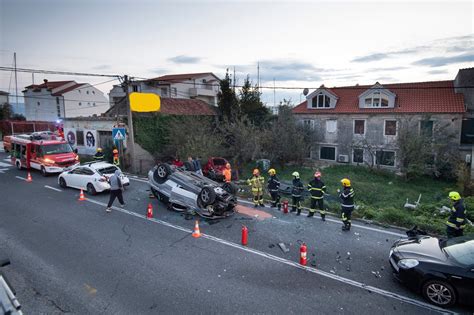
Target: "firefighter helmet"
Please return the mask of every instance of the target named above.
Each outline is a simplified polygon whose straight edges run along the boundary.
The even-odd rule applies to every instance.
[[[349,179],[345,178],[344,177],[341,181],[341,182],[344,187],[350,187],[351,185],[351,183]]]
[[[297,173],[296,171],[292,173],[292,177],[293,176],[297,179],[299,179],[300,175],[298,171]]]
[[[276,170],[272,168],[273,169],[269,169],[268,173],[270,174],[268,175],[274,176],[272,175],[276,175]]]
[[[461,197],[459,193],[454,191],[453,191],[449,193],[449,199],[454,200],[452,201],[457,201],[461,199]]]
[[[97,148],[97,152],[102,152],[102,148],[98,147],[100,148]]]
[[[258,169],[254,169],[253,171],[253,175],[259,175],[259,170]]]

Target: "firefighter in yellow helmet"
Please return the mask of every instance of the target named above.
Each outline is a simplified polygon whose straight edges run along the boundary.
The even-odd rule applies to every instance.
[[[466,210],[463,203],[463,200],[458,192],[452,191],[448,195],[453,204],[450,215],[446,223],[447,227],[447,237],[450,238],[459,236],[463,236],[463,230],[465,226],[466,222]]]
[[[342,192],[338,189],[339,196],[341,200],[341,204],[342,220],[343,224],[342,229],[344,231],[349,231],[351,227],[351,215],[354,208],[354,197],[355,193],[353,188],[351,187],[351,183],[348,178],[343,178],[341,181],[343,188]]]
[[[296,210],[297,214],[295,215],[300,215],[302,206],[301,205],[302,194],[304,190],[304,187],[302,181],[301,181],[299,172],[293,172],[292,174],[293,178],[292,183],[292,207],[291,212],[295,212]]]
[[[104,154],[102,148],[98,147],[96,151],[96,152],[93,157],[94,161],[103,161],[104,159]]]
[[[318,207],[322,220],[325,221],[325,216],[326,214],[324,208],[324,202],[323,198],[326,191],[326,187],[324,183],[321,179],[321,172],[316,170],[313,180],[310,181],[307,187],[311,195],[311,203],[309,212],[308,217],[313,217],[316,211],[316,207]]]
[[[258,169],[254,169],[252,178],[248,179],[247,182],[249,186],[251,186],[252,193],[253,195],[254,207],[256,207],[260,206],[264,207],[263,198],[264,177],[260,175],[260,173]]]
[[[278,207],[278,211],[279,210],[281,209],[280,196],[279,189],[280,185],[280,181],[276,175],[276,170],[272,168],[268,172],[269,176],[270,176],[267,183],[267,188],[269,192],[272,199],[272,203],[271,207]]]

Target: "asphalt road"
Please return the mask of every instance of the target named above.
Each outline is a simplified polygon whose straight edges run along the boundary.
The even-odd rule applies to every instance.
[[[13,263],[3,270],[17,291],[17,296],[26,314],[95,313],[113,314],[170,313],[329,313],[352,314],[368,313],[379,314],[438,314],[441,310],[428,304],[421,298],[393,280],[388,262],[389,246],[404,232],[360,224],[348,233],[342,233],[338,219],[323,222],[318,218],[298,217],[267,208],[259,212],[242,204],[238,209],[242,212],[224,220],[199,223],[204,237],[196,239],[191,236],[194,220],[187,220],[178,213],[170,211],[155,199],[150,199],[147,183],[135,178],[123,195],[127,204],[124,209],[117,207],[109,215],[105,210],[108,194],[87,197],[88,201],[78,201],[79,191],[71,189],[62,189],[58,186],[56,176],[43,177],[37,172],[32,172],[33,182],[25,183],[26,172],[0,164],[0,257],[8,256]],[[299,266],[299,245],[302,241],[308,245],[308,267]],[[249,228],[249,246],[240,246],[241,228],[243,224]],[[147,205],[151,202],[154,208],[154,219],[145,219]],[[284,253],[278,246],[282,241],[290,251]],[[6,154],[0,152],[0,163],[5,163]],[[452,311],[468,313],[467,309],[458,307]]]

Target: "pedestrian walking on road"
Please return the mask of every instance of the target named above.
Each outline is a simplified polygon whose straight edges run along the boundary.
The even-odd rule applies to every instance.
[[[451,209],[451,213],[446,223],[447,227],[446,231],[447,233],[447,237],[450,238],[459,236],[463,236],[463,231],[466,224],[466,210],[464,205],[463,200],[458,192],[453,191],[449,193],[449,199],[454,203]]]
[[[279,189],[280,185],[280,181],[276,175],[276,170],[272,168],[267,172],[270,176],[267,184],[267,188],[271,196],[272,200],[272,207],[278,207],[278,211],[279,210],[281,209],[280,196]]]
[[[302,182],[300,179],[300,174],[296,171],[292,173],[293,178],[292,185],[292,207],[291,212],[297,212],[296,215],[300,215],[302,206],[301,205],[302,194],[304,190],[304,187]]]
[[[321,173],[317,170],[314,175],[314,179],[310,181],[308,185],[308,189],[311,195],[311,203],[309,212],[308,217],[312,217],[316,211],[316,207],[318,207],[322,220],[325,221],[325,217],[324,202],[323,198],[326,191],[326,187],[321,178]]]
[[[260,175],[260,173],[258,169],[254,169],[252,178],[247,180],[248,185],[251,186],[252,193],[253,195],[254,207],[256,207],[260,206],[264,207],[263,197],[264,177]]]
[[[123,185],[120,178],[121,174],[121,171],[117,169],[113,175],[109,178],[110,187],[110,196],[108,204],[106,210],[107,212],[111,212],[111,207],[116,197],[119,201],[122,207],[126,205],[125,204],[123,200],[122,190],[123,192]]]
[[[343,187],[343,191],[338,190],[339,196],[341,200],[341,204],[342,220],[343,224],[342,229],[344,231],[349,231],[351,227],[351,215],[354,208],[354,197],[355,193],[353,187],[352,189],[351,184],[350,179],[344,178],[340,181]]]

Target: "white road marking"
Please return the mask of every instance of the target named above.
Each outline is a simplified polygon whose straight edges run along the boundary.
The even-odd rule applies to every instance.
[[[62,190],[60,189],[55,188],[47,185],[46,185],[43,187],[50,189],[60,192],[62,192]]]
[[[10,166],[11,164],[11,159],[9,158],[5,158],[4,161],[9,162],[10,162]]]
[[[8,163],[0,162],[0,167],[11,167],[14,166],[10,163]]]
[[[19,176],[15,176],[16,178],[22,180],[26,181],[26,178],[25,178]]]
[[[0,169],[0,173],[6,173],[4,172],[10,170],[8,169]]]
[[[421,301],[375,287],[330,273],[310,267],[301,265],[295,262],[270,254],[254,249],[249,248],[232,242],[209,235],[201,233],[202,237],[207,239],[213,241],[260,256],[281,263],[300,269],[317,274],[324,277],[328,278],[356,287],[387,297],[432,311],[436,311],[445,314],[456,314],[456,313]],[[153,218],[149,219],[145,216],[128,210],[112,206],[114,210],[165,226],[188,233],[192,233],[192,230],[160,220]],[[106,207],[106,204],[95,200],[87,199],[87,201],[101,206]]]

